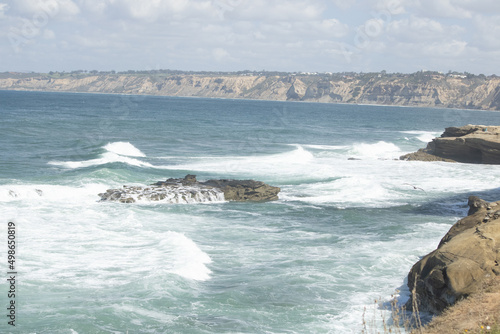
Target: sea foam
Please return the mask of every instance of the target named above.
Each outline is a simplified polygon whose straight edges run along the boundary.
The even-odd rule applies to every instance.
[[[358,158],[371,159],[391,159],[398,158],[402,153],[401,149],[393,143],[382,141],[373,144],[363,143],[356,144],[351,147],[350,153],[354,156]]]
[[[128,142],[114,142],[106,145],[102,148],[107,152],[102,153],[99,158],[81,161],[51,161],[47,163],[50,165],[59,166],[64,168],[73,169],[83,168],[108,164],[111,163],[122,163],[134,166],[151,168],[153,165],[135,158],[147,156],[145,154]]]
[[[112,142],[114,143],[109,143],[103,147],[107,150],[107,151],[115,153],[119,155],[125,156],[140,157],[146,157],[146,155],[130,143],[128,142]]]

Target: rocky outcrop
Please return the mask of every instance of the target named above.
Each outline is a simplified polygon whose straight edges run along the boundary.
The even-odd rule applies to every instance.
[[[500,164],[500,126],[467,125],[462,127],[452,127],[446,128],[445,132],[439,138],[435,138],[428,144],[426,148],[400,157],[401,160],[440,161],[471,163],[496,164]]]
[[[158,201],[172,203],[190,203],[203,202],[228,201],[266,201],[277,200],[280,188],[268,185],[261,181],[247,180],[231,180],[225,179],[200,182],[197,180],[195,175],[188,175],[182,179],[177,179],[171,178],[164,181],[160,181],[148,186],[124,186],[120,189],[109,189],[104,193],[100,193],[101,201],[112,201],[124,203],[133,203],[139,201]]]
[[[408,286],[410,290],[416,292],[415,297],[420,311],[426,311],[436,314],[440,313],[455,302],[479,291],[487,280],[500,275],[500,202],[489,203],[474,196],[469,197],[470,215],[457,222],[442,239],[437,249],[424,257],[413,266],[408,276]],[[408,305],[412,304],[413,300],[409,300]]]
[[[272,75],[264,73],[248,73],[240,75],[228,73],[224,74],[209,73],[205,74],[161,74],[154,72],[149,73],[133,74],[37,74],[27,75],[0,73],[0,89],[106,93],[196,97],[210,97],[240,99],[280,100],[337,103],[378,104],[387,105],[437,107],[473,109],[500,110],[500,78],[496,77],[474,76],[458,78],[435,73],[394,74],[390,75],[373,73],[347,75],[337,74],[308,75],[286,74]]]

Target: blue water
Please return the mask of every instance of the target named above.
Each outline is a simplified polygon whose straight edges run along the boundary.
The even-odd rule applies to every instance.
[[[7,324],[6,316],[0,323],[1,333],[361,333],[364,316],[377,331],[391,314],[378,305],[389,302],[395,294],[402,303],[406,297],[405,278],[413,263],[435,247],[452,224],[466,213],[466,198],[473,193],[488,199],[499,199],[500,169],[496,166],[398,161],[400,155],[419,149],[446,127],[470,124],[500,124],[500,114],[493,112],[437,109],[213,99],[0,91],[1,162],[0,167],[0,210],[4,227],[1,238],[7,243],[7,221],[16,222],[18,287],[15,329]],[[140,202],[132,204],[98,202],[98,193],[125,185],[143,185],[190,173],[202,180],[213,178],[257,179],[282,188],[278,202],[256,203],[223,202],[182,204]],[[3,278],[0,282],[0,299],[6,308],[8,285]],[[7,247],[1,247],[2,274],[6,277]]]

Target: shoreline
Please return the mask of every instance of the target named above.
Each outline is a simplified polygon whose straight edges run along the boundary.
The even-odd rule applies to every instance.
[[[489,112],[495,113],[500,111],[500,110],[482,109],[468,109],[452,107],[438,106],[403,105],[387,104],[380,104],[337,102],[307,101],[283,100],[248,98],[244,97],[240,98],[234,97],[187,96],[175,95],[141,94],[135,93],[94,92],[88,92],[64,90],[26,89],[21,89],[15,88],[11,89],[7,88],[0,88],[0,92],[22,92],[45,93],[79,94],[98,95],[127,96],[169,98],[192,99],[210,99],[217,100],[240,101],[255,101],[285,103],[312,104],[330,105],[338,105],[378,107],[381,108],[385,107],[404,108],[423,108],[445,110],[453,111],[474,112],[474,111]]]
[[[0,78],[0,89],[11,91],[32,91],[136,95],[145,96],[192,97],[219,99],[253,100],[343,104],[367,106],[392,106],[465,110],[500,111],[500,78],[495,76],[489,77],[474,76],[458,78],[432,73],[418,73],[403,75],[385,75],[374,73],[358,74],[351,76],[338,74],[334,75],[305,75],[258,73],[247,75],[226,74],[222,73],[200,74],[181,73],[173,75],[148,73],[142,74],[114,74],[98,73],[81,75],[75,74],[48,74],[34,73],[21,77],[14,74],[4,73]]]

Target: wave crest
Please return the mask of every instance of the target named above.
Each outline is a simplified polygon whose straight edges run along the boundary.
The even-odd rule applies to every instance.
[[[83,168],[108,164],[117,162],[139,167],[154,167],[151,164],[131,157],[146,157],[146,155],[130,143],[128,142],[112,142],[114,143],[109,143],[103,147],[107,152],[102,153],[99,158],[82,161],[51,161],[47,163],[50,165],[59,166],[64,168],[73,169]]]

